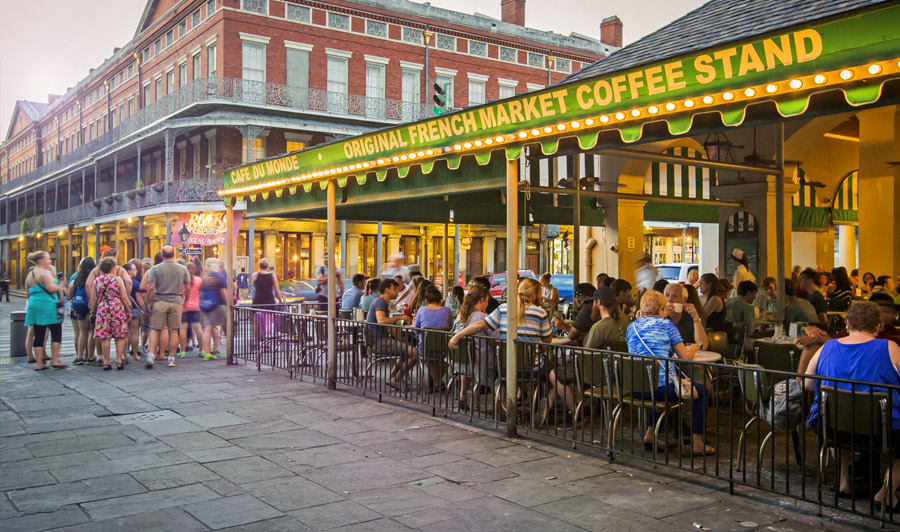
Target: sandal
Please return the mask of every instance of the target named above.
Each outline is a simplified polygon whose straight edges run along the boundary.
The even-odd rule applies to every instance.
[[[653,450],[653,442],[651,441],[645,440],[643,443],[645,451],[652,452]],[[660,442],[656,448],[657,452],[666,452],[667,450],[666,446]]]
[[[36,371],[40,371],[47,370],[48,368],[48,366],[45,366],[41,367],[37,367],[33,369]]]
[[[684,454],[684,456],[691,457],[696,457],[711,456],[716,454],[716,450],[709,445],[705,445],[703,450],[697,451],[690,450]]]
[[[123,363],[117,362],[116,365],[116,369],[119,370],[123,370],[124,368],[124,367]]]
[[[105,364],[104,363],[103,368],[104,371],[111,370],[111,365],[109,364]]]
[[[60,363],[62,364],[50,364],[50,366],[56,369],[63,369],[68,367],[68,365],[64,364]]]

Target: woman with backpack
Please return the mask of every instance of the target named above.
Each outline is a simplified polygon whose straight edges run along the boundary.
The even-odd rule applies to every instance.
[[[201,319],[203,327],[200,346],[200,356],[207,360],[219,358],[218,346],[221,339],[221,329],[225,324],[228,279],[221,270],[221,259],[209,258],[206,261],[206,269],[202,281],[200,300]]]
[[[88,277],[96,266],[96,261],[92,257],[88,256],[82,259],[79,265],[78,272],[73,275],[68,286],[68,292],[71,298],[71,311],[70,315],[74,330],[75,353],[76,355],[74,363],[76,365],[93,362],[93,338],[90,333],[89,306],[89,296],[87,295],[86,284]]]

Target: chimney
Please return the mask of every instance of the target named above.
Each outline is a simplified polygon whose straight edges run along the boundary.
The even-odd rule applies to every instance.
[[[501,0],[501,21],[525,27],[525,0]]]
[[[623,22],[616,16],[604,18],[600,26],[600,39],[602,43],[619,48],[621,48],[623,44],[622,34]]]

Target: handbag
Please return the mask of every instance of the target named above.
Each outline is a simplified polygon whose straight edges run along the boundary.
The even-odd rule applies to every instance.
[[[677,396],[683,400],[694,400],[698,399],[698,394],[690,379],[679,370],[678,370],[676,375],[673,376],[675,383],[675,391]],[[638,338],[651,355],[656,356],[643,339],[635,326],[633,328]]]

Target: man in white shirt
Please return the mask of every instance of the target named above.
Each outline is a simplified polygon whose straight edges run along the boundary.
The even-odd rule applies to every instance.
[[[400,312],[407,306],[410,304],[415,294],[415,286],[413,282],[405,282],[401,274],[394,277],[398,285],[398,295],[395,299],[391,301],[389,307],[391,312]]]

